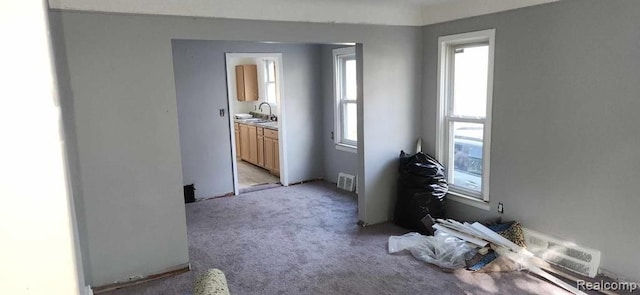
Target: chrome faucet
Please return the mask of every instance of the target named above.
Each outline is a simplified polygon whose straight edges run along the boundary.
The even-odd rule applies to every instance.
[[[263,105],[267,105],[269,108],[269,120],[272,120],[273,117],[271,105],[270,104],[266,102],[263,102],[259,104],[259,109],[261,113],[262,111],[262,107]]]

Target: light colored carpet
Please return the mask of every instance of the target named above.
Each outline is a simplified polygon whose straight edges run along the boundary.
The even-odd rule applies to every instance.
[[[212,267],[224,271],[231,294],[477,294],[568,294],[553,285],[522,272],[485,274],[462,271],[443,273],[437,268],[419,261],[409,255],[391,255],[387,253],[387,240],[390,235],[405,234],[406,230],[389,223],[371,226],[364,228],[357,226],[357,202],[355,196],[336,189],[334,183],[312,182],[289,187],[283,187],[249,193],[238,196],[213,199],[186,205],[190,256],[193,271],[184,274],[107,293],[112,295],[135,294],[191,294],[194,279]]]
[[[260,168],[241,160],[237,160],[238,166],[238,183],[240,189],[244,189],[249,188],[253,186],[267,184],[272,184],[277,183],[281,180],[279,178],[271,174],[266,170]]]

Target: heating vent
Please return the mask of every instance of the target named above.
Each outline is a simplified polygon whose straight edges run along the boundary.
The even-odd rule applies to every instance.
[[[586,276],[593,277],[597,274],[600,262],[600,251],[576,245],[570,242],[560,240],[535,231],[523,228],[523,233],[528,250],[544,260],[550,263],[558,266]]]
[[[355,176],[344,173],[339,173],[338,178],[337,187],[344,190],[351,192],[353,192],[355,188]]]

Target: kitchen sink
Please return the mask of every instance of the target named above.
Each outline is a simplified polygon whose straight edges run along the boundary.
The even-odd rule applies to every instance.
[[[278,125],[278,122],[260,118],[251,118],[247,119],[237,119],[237,122],[244,123],[252,124],[273,129],[277,129]]]
[[[250,123],[261,123],[272,122],[270,121],[265,119],[257,118],[252,118],[248,119],[243,119],[239,121]]]
[[[267,121],[263,122],[256,122],[257,125],[268,127],[277,128],[278,124],[277,125],[277,121]]]

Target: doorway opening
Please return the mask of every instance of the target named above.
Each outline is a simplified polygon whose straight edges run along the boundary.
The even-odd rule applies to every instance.
[[[358,115],[361,107],[360,90],[355,95],[353,90],[361,87],[361,76],[353,77],[354,52],[342,54],[341,48],[353,47],[357,44],[276,43],[272,42],[173,39],[172,43],[183,181],[184,186],[192,185],[195,200],[240,194],[248,191],[321,179],[335,183],[340,173],[358,176],[359,158],[356,141],[360,136]]]
[[[227,88],[230,123],[234,130],[231,134],[234,183],[234,193],[237,195],[241,193],[269,188],[289,184],[285,181],[286,171],[283,167],[285,149],[281,134],[284,117],[282,98],[283,88],[282,53],[226,53]]]

